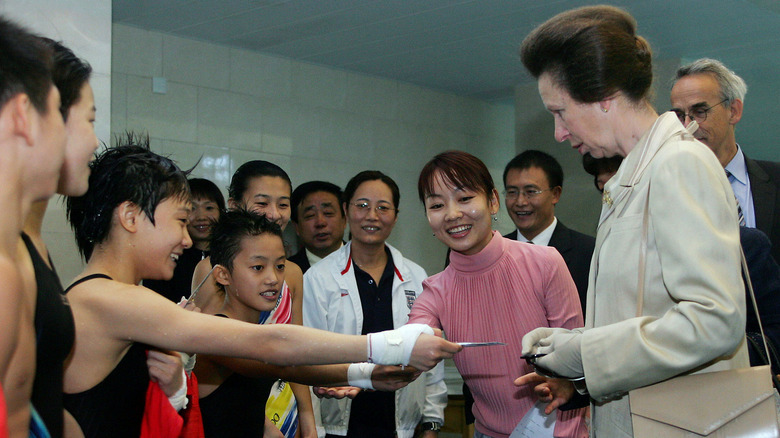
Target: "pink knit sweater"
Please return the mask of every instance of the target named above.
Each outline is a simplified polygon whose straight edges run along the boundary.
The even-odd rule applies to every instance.
[[[513,379],[532,371],[521,357],[521,338],[532,329],[543,326],[572,328],[583,327],[583,318],[575,285],[560,254],[552,247],[533,245],[503,238],[498,232],[494,232],[491,241],[479,254],[468,256],[453,251],[450,256],[450,265],[442,272],[423,281],[423,292],[416,300],[409,319],[409,323],[424,323],[443,330],[448,340],[455,342],[472,341],[499,341],[509,344],[505,346],[466,348],[454,357],[454,362],[475,397],[474,412],[477,430],[489,436],[500,438],[507,437],[529,409],[534,405],[536,398],[530,387],[515,387]],[[555,430],[555,437],[586,437],[585,408],[566,412],[559,412]]]

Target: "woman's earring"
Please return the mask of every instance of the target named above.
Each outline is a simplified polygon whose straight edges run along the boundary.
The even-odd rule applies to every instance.
[[[605,113],[609,112],[608,111],[608,109],[603,107],[602,106],[602,111]]]
[[[497,215],[493,215],[492,217],[493,221],[496,221],[496,223],[499,219]]]

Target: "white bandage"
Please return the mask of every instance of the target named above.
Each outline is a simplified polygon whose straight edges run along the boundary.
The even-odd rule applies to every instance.
[[[187,407],[188,402],[187,395],[187,375],[183,370],[183,384],[175,394],[167,398],[173,407],[177,412]]]
[[[411,357],[412,351],[419,335],[423,333],[432,335],[434,333],[432,328],[424,324],[407,324],[398,329],[369,334],[368,337],[368,362],[386,365],[408,365]]]
[[[371,379],[372,373],[376,365],[369,363],[354,363],[349,365],[348,372],[348,381],[349,385],[365,389],[374,390]]]

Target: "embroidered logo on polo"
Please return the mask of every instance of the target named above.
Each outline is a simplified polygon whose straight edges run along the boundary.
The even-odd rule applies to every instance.
[[[405,294],[408,308],[411,310],[416,298],[416,291],[412,290],[405,290]]]

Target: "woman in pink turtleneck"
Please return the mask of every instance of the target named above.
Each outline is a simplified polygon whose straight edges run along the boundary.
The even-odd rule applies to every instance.
[[[449,151],[436,156],[423,168],[418,183],[418,192],[434,235],[451,249],[449,266],[442,272],[423,281],[423,291],[413,306],[409,322],[424,323],[443,329],[448,339],[454,342],[479,341],[500,341],[508,345],[465,349],[454,357],[455,364],[474,396],[475,437],[507,438],[537,401],[530,387],[517,387],[512,383],[516,377],[533,371],[521,358],[521,342],[523,335],[537,327],[555,327],[576,328],[584,325],[575,285],[560,254],[552,247],[532,245],[504,238],[491,227],[491,217],[499,211],[498,193],[487,168],[479,159],[465,152]],[[587,437],[584,408],[555,413],[554,437]]]

